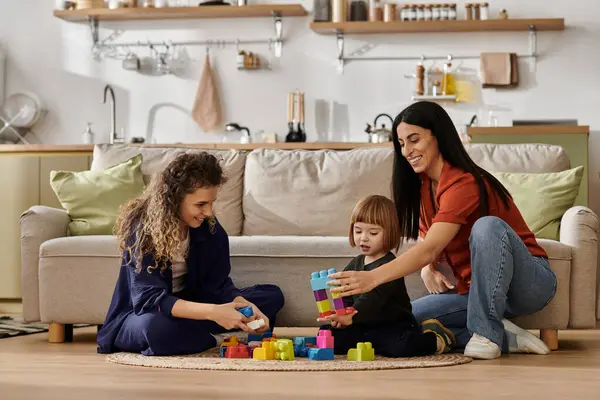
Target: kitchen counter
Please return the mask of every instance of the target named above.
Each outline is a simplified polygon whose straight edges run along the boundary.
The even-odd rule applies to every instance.
[[[253,150],[259,148],[290,149],[300,149],[317,150],[321,149],[344,150],[367,147],[391,147],[393,143],[339,142],[322,142],[290,143],[281,142],[277,143],[258,143],[250,144],[228,143],[186,143],[164,144],[127,144],[131,146],[152,147],[179,147],[192,148]],[[4,144],[0,146],[0,153],[93,153],[93,145],[76,144],[72,145],[36,144],[30,145]]]

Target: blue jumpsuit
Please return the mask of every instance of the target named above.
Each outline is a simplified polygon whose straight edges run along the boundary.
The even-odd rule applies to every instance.
[[[224,328],[212,321],[176,318],[170,314],[175,301],[181,299],[202,303],[222,304],[230,302],[237,296],[241,296],[253,303],[269,318],[271,327],[275,327],[275,317],[284,304],[284,297],[280,288],[274,285],[258,285],[241,289],[236,288],[229,276],[231,268],[228,235],[217,221],[215,234],[209,232],[209,224],[205,223],[198,228],[190,229],[190,245],[186,261],[188,272],[186,279],[186,289],[176,294],[172,294],[172,271],[168,267],[162,274],[159,267],[149,272],[146,267],[155,263],[152,255],[144,255],[140,273],[135,271],[136,260],[126,250],[123,255],[122,264],[111,302],[103,325],[97,335],[98,353],[110,353],[120,351],[141,353],[150,356],[189,354],[202,352],[216,345],[216,340],[211,334],[226,332]]]

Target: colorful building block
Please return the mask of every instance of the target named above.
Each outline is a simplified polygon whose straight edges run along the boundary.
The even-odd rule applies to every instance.
[[[244,307],[237,310],[244,315],[246,317],[251,317],[255,314],[253,314],[253,310],[251,306],[246,306],[248,307]]]
[[[315,335],[314,337],[295,337],[293,338],[294,346],[305,347],[310,344],[315,345],[317,344]]]
[[[254,349],[252,358],[259,360],[275,360],[276,350],[274,346],[275,342],[265,341],[260,348]]]
[[[327,290],[323,289],[319,289],[321,290],[316,290],[312,293],[314,293],[315,301],[329,300],[328,299]]]
[[[225,340],[221,343],[220,347],[232,346],[236,346],[240,344],[238,339],[237,336],[231,336],[231,337],[224,339]]]
[[[345,309],[345,306],[343,298],[334,298],[333,300],[334,308],[336,311],[340,309]]]
[[[333,299],[342,298],[342,292],[334,292],[330,291],[332,298]],[[330,288],[337,287],[335,286],[331,286]]]
[[[337,272],[335,268],[331,269],[323,270],[316,272],[311,273],[311,278],[310,282],[313,291],[326,289],[326,290],[331,287],[326,283],[332,279],[327,276]]]
[[[249,358],[250,356],[248,347],[244,345],[241,345],[237,346],[227,346],[225,354],[225,358]]]
[[[264,319],[256,319],[258,320],[254,320],[247,323],[247,325],[250,329],[255,330],[259,329],[265,326],[265,322]]]
[[[334,337],[332,336],[332,332],[329,330],[319,330],[318,335],[316,339],[318,348],[334,348]]]
[[[347,361],[372,361],[375,359],[374,350],[372,346],[372,343],[368,342],[357,342],[357,348],[349,350],[347,354]]]
[[[222,358],[226,357],[225,356],[226,350],[230,347],[232,346],[222,346],[220,347],[219,356]]]
[[[277,360],[288,361],[294,360],[294,348],[292,340],[288,339],[278,339],[275,343],[276,352],[275,357]]]
[[[316,303],[319,313],[326,313],[329,311],[331,311],[330,305],[328,300],[322,300],[324,301],[320,301],[316,302]]]
[[[355,309],[352,307],[346,307],[346,308],[335,310],[335,313],[338,315],[348,315],[354,313]]]
[[[275,337],[270,329],[266,331],[262,335],[250,334],[248,336],[248,342],[257,341],[261,341],[265,338]]]
[[[313,361],[324,360],[333,360],[334,358],[334,349],[332,348],[309,348],[308,351],[308,356],[309,360],[315,360]]]

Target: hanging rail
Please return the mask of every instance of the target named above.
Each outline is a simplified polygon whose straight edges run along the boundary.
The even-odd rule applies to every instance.
[[[95,51],[110,50],[116,50],[121,48],[138,47],[179,46],[209,46],[224,47],[227,45],[267,44],[274,47],[274,54],[276,58],[280,58],[282,54],[282,49],[284,41],[283,36],[283,29],[281,12],[272,12],[275,34],[274,38],[262,39],[216,39],[193,41],[163,41],[157,42],[147,41],[125,42],[115,42],[111,43],[112,37],[119,35],[112,34],[106,39],[100,40],[99,35],[99,23],[98,19],[92,17],[88,17],[88,21],[92,38],[93,48]]]
[[[338,31],[336,35],[338,70],[342,74],[346,63],[350,62],[363,61],[415,61],[422,60],[424,56],[378,56],[370,57],[368,56],[344,55],[344,34]],[[517,54],[518,58],[530,59],[530,67],[533,73],[536,67],[536,60],[538,56],[537,49],[537,31],[534,25],[530,25],[528,33],[529,45],[529,54]],[[470,60],[479,59],[481,55],[464,55],[454,56],[453,54],[452,59],[463,60]],[[426,59],[433,60],[445,59],[448,57],[446,56],[427,56]]]

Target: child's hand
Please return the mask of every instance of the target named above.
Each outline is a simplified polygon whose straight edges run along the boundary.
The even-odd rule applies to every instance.
[[[210,319],[218,324],[227,330],[238,329],[248,332],[251,330],[245,325],[249,320],[236,309],[244,307],[245,303],[235,302],[228,303],[219,305],[215,305]]]
[[[252,317],[248,318],[248,322],[258,319],[264,319],[265,325],[255,331],[249,330],[253,333],[261,334],[265,332],[270,329],[270,325],[269,320],[256,305],[252,303],[240,296],[236,298],[235,297],[234,302],[238,303],[245,304],[245,306],[251,306],[254,314]]]
[[[353,316],[357,314],[356,309],[352,314],[342,315],[333,314],[324,318],[318,318],[317,321],[322,322],[330,321],[333,328],[343,328],[352,325]]]

